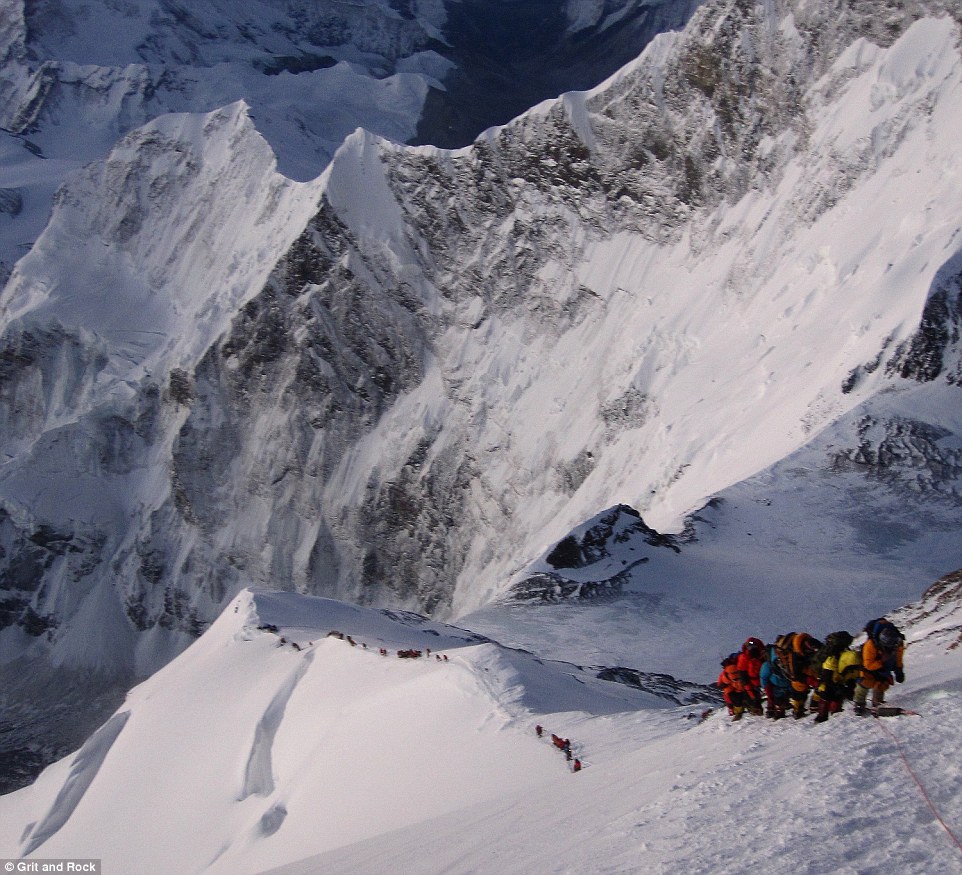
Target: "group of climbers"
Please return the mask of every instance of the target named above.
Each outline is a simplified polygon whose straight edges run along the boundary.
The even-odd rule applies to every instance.
[[[571,764],[571,771],[574,773],[580,772],[583,767],[581,759],[574,756],[570,739],[559,736],[554,733],[550,733],[550,738],[552,745],[560,751],[565,754],[566,761]],[[545,730],[540,724],[535,726],[535,734],[539,739],[544,737]]]
[[[831,632],[822,642],[805,632],[793,632],[780,635],[773,644],[767,645],[754,636],[747,639],[740,649],[724,659],[717,684],[723,692],[726,704],[733,720],[740,720],[745,712],[774,719],[787,716],[789,709],[796,720],[804,717],[810,710],[816,714],[815,722],[825,722],[831,714],[841,712],[846,700],[853,701],[855,714],[869,714],[868,695],[872,691],[871,709],[876,709],[883,703],[886,690],[895,682],[903,682],[904,636],[891,621],[881,617],[865,625],[865,643],[853,650],[854,636],[846,631]]]

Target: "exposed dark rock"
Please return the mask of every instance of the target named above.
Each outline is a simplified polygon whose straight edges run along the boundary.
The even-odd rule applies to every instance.
[[[170,398],[177,404],[187,406],[194,400],[194,392],[191,378],[189,374],[181,368],[173,368],[170,373],[169,377],[168,390]]]
[[[896,373],[904,379],[913,379],[919,382],[930,382],[939,377],[945,369],[947,353],[951,345],[958,348],[962,326],[962,255],[958,255],[947,263],[937,275],[932,292],[923,310],[918,330],[908,342],[899,345],[894,355],[886,364],[886,373]],[[959,384],[956,373],[951,371],[946,375],[949,382]],[[959,355],[953,363],[957,369]]]
[[[294,56],[275,56],[268,58],[254,60],[254,67],[267,75],[277,75],[284,72],[294,74],[309,72],[334,66],[338,60],[328,55],[303,54]]]
[[[576,581],[565,577],[558,573],[544,572],[537,572],[514,584],[503,598],[504,602],[510,604],[556,604],[575,601],[593,601],[611,600],[621,595],[624,586],[631,581],[630,570],[639,564],[647,562],[647,558],[642,558],[629,567],[607,579],[595,581]]]
[[[5,213],[11,216],[15,216],[19,215],[23,207],[23,198],[21,193],[18,189],[0,188],[0,213]]]
[[[666,547],[677,553],[681,551],[674,536],[659,533],[645,524],[636,510],[626,505],[619,505],[599,517],[597,523],[589,527],[580,538],[570,535],[561,541],[546,557],[546,561],[555,568],[581,568],[611,556],[610,546],[636,540],[653,547]]]
[[[858,470],[875,479],[903,489],[926,494],[933,500],[940,498],[956,501],[962,499],[962,450],[943,440],[951,435],[945,430],[923,422],[899,418],[879,421],[868,415],[859,418],[856,424],[857,445],[836,451],[832,463],[838,470]]]
[[[622,667],[608,667],[595,670],[599,679],[622,684],[650,693],[681,705],[688,705],[702,703],[720,706],[725,703],[721,692],[709,686],[685,681],[680,681],[670,675],[658,673],[650,673]]]
[[[546,557],[546,562],[555,568],[574,568],[581,567],[584,563],[581,549],[578,539],[570,535],[558,542]]]

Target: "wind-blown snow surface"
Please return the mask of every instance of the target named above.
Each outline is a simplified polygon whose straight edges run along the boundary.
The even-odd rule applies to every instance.
[[[466,632],[408,614],[374,611],[309,597],[243,592],[204,636],[171,665],[131,692],[126,703],[77,754],[47,769],[33,786],[0,799],[0,856],[102,857],[105,871],[244,873],[361,873],[746,872],[764,855],[798,872],[825,873],[891,870],[954,874],[962,864],[962,851],[936,821],[933,809],[957,837],[962,831],[962,771],[956,753],[962,738],[962,682],[959,671],[959,596],[957,579],[935,588],[928,599],[895,617],[908,632],[907,682],[890,693],[890,702],[919,709],[921,716],[875,720],[844,713],[819,726],[807,721],[747,719],[736,725],[718,711],[701,722],[704,705],[678,707],[627,687],[596,681],[571,666],[547,663]],[[574,774],[561,753],[533,732],[537,723],[571,741],[585,768]],[[422,659],[398,659],[395,650],[432,648]]]

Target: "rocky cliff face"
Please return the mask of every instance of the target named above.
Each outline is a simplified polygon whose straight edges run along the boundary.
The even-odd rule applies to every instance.
[[[623,501],[659,532],[677,531],[710,496],[788,457],[830,425],[868,405],[850,440],[822,455],[821,470],[886,471],[885,490],[943,496],[947,515],[958,515],[958,282],[957,137],[962,101],[958,11],[943,3],[829,4],[720,0],[701,7],[683,34],[664,36],[598,90],[546,103],[460,152],[396,146],[361,131],[349,136],[321,178],[298,184],[278,174],[243,102],[204,115],[166,116],[136,130],[61,190],[50,223],[3,291],[0,416],[6,460],[0,473],[3,653],[125,677],[151,671],[188,643],[242,585],[267,585],[451,616],[502,595],[515,573],[600,510]]]

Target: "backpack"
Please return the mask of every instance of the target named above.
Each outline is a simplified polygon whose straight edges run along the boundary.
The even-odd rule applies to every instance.
[[[766,660],[770,668],[771,674],[783,682],[782,686],[790,683],[785,667],[779,660],[779,651],[776,645],[770,645],[765,649]]]
[[[890,621],[883,617],[870,621],[866,625],[864,630],[868,637],[880,648],[890,650],[895,649],[904,640],[904,636],[898,628]]]
[[[817,653],[814,661],[816,665],[821,666],[829,656],[838,656],[851,645],[853,638],[851,634],[846,631],[838,631],[831,633],[827,636],[823,645]]]
[[[726,667],[737,664],[739,653],[737,652],[733,652],[728,656],[724,658],[721,662],[721,667]]]
[[[775,641],[774,645],[777,651],[787,653],[791,651],[792,641],[796,632],[790,632],[778,636]]]
[[[796,632],[791,632],[782,634],[777,637],[773,646],[776,657],[776,664],[783,673],[788,675],[790,671],[791,661],[792,643]]]

